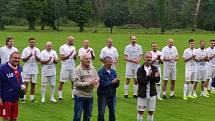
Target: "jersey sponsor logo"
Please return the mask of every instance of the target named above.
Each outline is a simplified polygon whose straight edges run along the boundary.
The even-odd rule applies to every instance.
[[[13,73],[9,73],[8,72],[7,77],[10,78],[14,77],[14,74]]]

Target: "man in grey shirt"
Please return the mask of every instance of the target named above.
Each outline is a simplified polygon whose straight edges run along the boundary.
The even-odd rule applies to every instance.
[[[93,88],[98,86],[98,82],[99,78],[96,70],[91,64],[91,55],[86,53],[81,56],[81,62],[79,66],[77,66],[74,75],[74,96],[75,94],[74,103],[74,112],[73,121],[80,121],[82,112],[82,110],[84,111],[83,120],[84,121],[90,121],[92,111],[93,101]]]

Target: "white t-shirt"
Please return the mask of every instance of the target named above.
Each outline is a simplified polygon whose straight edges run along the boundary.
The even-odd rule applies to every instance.
[[[208,57],[211,57],[215,55],[215,48],[211,49],[213,48],[209,47],[207,49],[207,53]],[[213,59],[209,60],[208,65],[210,67],[215,67],[215,56]]]
[[[93,52],[93,56],[95,56],[94,50],[92,48],[88,47],[87,49],[85,48],[80,48],[78,54],[80,58],[83,54],[87,53],[91,55],[91,50]]]
[[[45,76],[49,76],[56,75],[56,69],[55,65],[53,61],[54,57],[57,61],[58,57],[56,51],[52,50],[49,52],[47,50],[43,50],[41,53],[41,61],[46,61],[50,59],[50,56],[52,58],[50,62],[49,60],[49,63],[45,64],[42,65],[42,75]]]
[[[9,61],[9,60],[11,53],[15,52],[16,50],[18,53],[18,49],[14,47],[10,48],[6,47],[8,46],[4,46],[0,48],[0,52],[1,64],[3,64]]]
[[[185,69],[188,70],[192,70],[196,71],[197,67],[196,61],[192,59],[193,60],[190,60],[186,62],[185,63]],[[196,55],[196,49],[192,49],[189,48],[185,49],[183,54],[183,58],[187,59],[193,56],[194,55]]]
[[[38,68],[38,64],[37,64],[35,55],[35,53],[37,57],[40,58],[40,50],[38,48],[34,47],[35,48],[26,47],[23,51],[21,57],[22,58],[27,58],[31,53],[33,54],[25,63],[24,61],[23,72],[26,74],[37,74],[39,73]]]
[[[114,47],[108,48],[107,46],[103,48],[100,53],[100,59],[102,59],[108,56],[110,56],[113,60],[113,61],[117,60],[119,55],[118,56],[118,52],[116,48]]]
[[[157,67],[160,67],[160,63],[158,59],[157,60],[158,55],[161,56],[161,52],[159,51],[153,52],[155,51],[151,51],[152,56],[152,60],[155,60],[153,64],[151,64]]]
[[[172,59],[176,59],[176,56],[178,56],[178,52],[176,47],[174,46],[171,47],[171,48],[167,46],[165,46],[162,50],[161,58],[163,61],[164,56],[166,58]],[[176,63],[176,61],[172,60],[174,61],[167,61],[169,62],[165,61],[164,60],[164,64],[166,64],[175,65]]]
[[[150,80],[147,84],[146,94],[148,98],[149,96],[150,98]],[[146,71],[146,75],[148,75],[151,70],[151,69],[150,65],[149,67],[144,66],[144,70]]]
[[[201,50],[203,49],[200,48],[196,50],[196,58],[203,58],[207,57],[207,50],[205,49]],[[197,64],[197,69],[200,70],[206,70],[206,61],[198,61]]]
[[[124,51],[124,55],[127,55],[129,59],[136,59],[141,58],[139,57],[143,54],[142,50],[142,47],[140,45],[136,44],[134,45],[136,46],[133,46],[130,44],[126,46]],[[141,64],[136,64],[128,61],[126,62],[127,66],[133,67],[131,66],[137,66]]]
[[[61,60],[61,65],[62,63],[61,67],[66,70],[74,70],[75,68],[75,62],[74,57],[76,54],[76,48],[73,46],[72,45],[70,46],[66,44],[65,44],[61,46],[60,49],[60,54],[66,56],[68,56],[73,50],[73,53],[69,58],[65,60]]]

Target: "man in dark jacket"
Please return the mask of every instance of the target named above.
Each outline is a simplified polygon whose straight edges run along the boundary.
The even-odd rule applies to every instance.
[[[0,104],[1,116],[3,117],[3,121],[16,121],[18,116],[18,105],[19,93],[20,89],[25,89],[25,87],[22,80],[22,69],[20,65],[19,64],[20,58],[20,54],[17,52],[13,52],[10,57],[9,62],[5,63],[6,64],[1,65],[0,70]]]
[[[144,111],[148,110],[148,116],[147,121],[153,121],[153,112],[155,111],[156,103],[156,97],[157,93],[156,92],[156,88],[155,84],[159,82],[160,80],[160,75],[156,66],[151,65],[152,55],[150,52],[148,52],[144,55],[144,59],[145,63],[139,68],[137,72],[138,90],[137,107],[138,114],[137,115],[137,121],[142,121],[143,119],[143,115]]]
[[[108,106],[109,110],[109,121],[113,121],[117,120],[115,118],[116,100],[116,89],[119,85],[119,81],[120,81],[118,77],[117,76],[116,71],[113,69],[111,69],[113,62],[112,58],[107,56],[103,60],[104,64],[103,68],[98,71],[99,78],[100,78],[99,82],[99,86],[97,91],[98,99],[98,121],[104,121],[104,116],[106,105]]]

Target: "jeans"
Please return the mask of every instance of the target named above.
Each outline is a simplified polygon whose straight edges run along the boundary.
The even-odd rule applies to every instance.
[[[114,97],[101,96],[98,96],[98,121],[104,121],[104,117],[106,105],[108,106],[109,112],[109,121],[115,121],[115,117],[116,103],[116,99],[115,95]]]
[[[93,102],[93,97],[88,98],[84,97],[75,96],[74,101],[75,101],[74,104],[74,112],[73,121],[80,121],[81,119],[82,111],[82,109],[84,113],[83,117],[83,121],[90,121],[91,116],[92,112]]]

